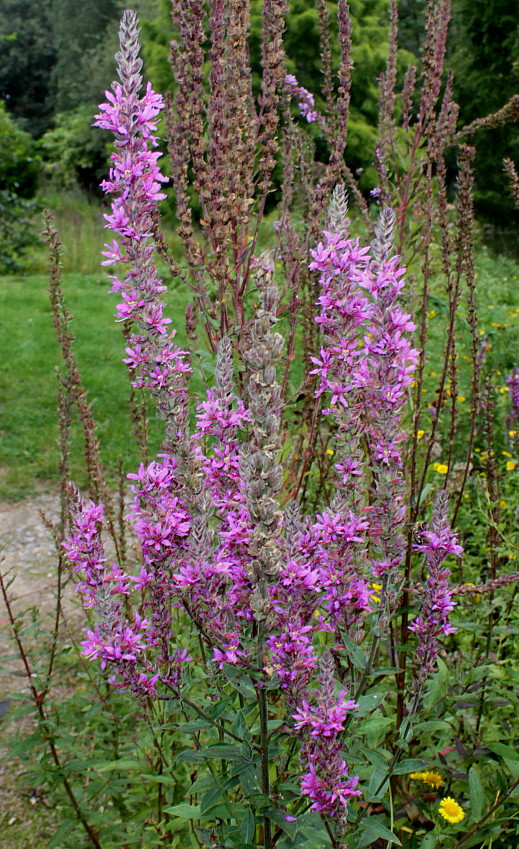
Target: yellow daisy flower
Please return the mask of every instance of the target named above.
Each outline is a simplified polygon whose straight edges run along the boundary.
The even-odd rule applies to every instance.
[[[409,776],[412,779],[421,781],[432,787],[437,789],[444,785],[444,781],[443,777],[439,774],[431,771],[423,771],[425,772],[413,773]]]
[[[455,824],[461,822],[465,816],[463,809],[455,800],[450,797],[445,797],[440,803],[438,810],[441,816],[450,823]]]
[[[435,471],[440,474],[447,474],[448,470],[448,465],[437,462],[434,462],[432,467],[434,471]]]

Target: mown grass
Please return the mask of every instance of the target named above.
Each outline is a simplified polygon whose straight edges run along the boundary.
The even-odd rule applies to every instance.
[[[0,330],[5,346],[0,369],[0,392],[3,408],[0,420],[1,451],[0,456],[0,499],[15,501],[42,487],[55,485],[57,479],[58,457],[58,428],[56,412],[57,379],[55,373],[61,359],[51,317],[46,276],[37,275],[20,278],[8,277],[0,278]],[[66,274],[64,282],[66,302],[75,319],[72,324],[75,354],[97,423],[102,458],[111,477],[115,475],[119,458],[123,458],[125,471],[129,471],[138,461],[138,453],[129,437],[131,430],[128,411],[129,384],[125,366],[120,359],[124,356],[124,342],[119,325],[114,322],[115,297],[108,295],[104,273],[94,275]],[[81,485],[84,481],[80,430],[76,423],[73,430],[72,470],[74,478]],[[182,334],[183,316],[189,294],[175,290],[169,293],[172,314],[179,328],[179,342],[183,344]],[[160,428],[152,412],[150,419],[151,447],[158,445]]]

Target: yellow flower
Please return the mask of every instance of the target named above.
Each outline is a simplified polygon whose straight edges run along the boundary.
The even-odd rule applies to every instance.
[[[504,394],[509,392],[509,387],[507,386],[501,386],[498,391],[499,391],[500,394]]]
[[[441,816],[450,823],[455,824],[464,819],[465,814],[462,808],[455,800],[450,797],[445,797],[440,803],[438,810]]]
[[[417,438],[418,440],[422,439],[425,434],[425,431],[423,430],[418,430],[417,433]]]
[[[374,603],[379,604],[381,600],[380,593],[382,589],[382,584],[373,582],[368,585],[374,590],[374,594],[370,595],[370,598]]]
[[[511,471],[515,469],[517,464],[517,462],[512,460],[508,460],[510,461],[507,461],[506,466],[507,471]]]
[[[513,455],[506,451],[502,451],[502,455],[506,457],[511,458],[512,456]]]
[[[466,401],[466,397],[462,395],[459,395],[457,400],[461,403]]]
[[[433,464],[433,470],[440,474],[447,474],[448,470],[448,466],[437,462]]]
[[[332,449],[327,449],[326,453],[331,456],[333,456],[334,452]]]
[[[499,506],[503,509],[505,509],[507,506],[507,502],[504,500],[500,500],[499,502]]]
[[[508,435],[511,437],[515,437],[517,435],[517,431],[513,430],[512,430],[508,432]]]
[[[412,779],[421,781],[434,788],[439,788],[445,784],[443,777],[439,774],[435,772],[429,771],[423,771],[425,772],[413,773],[409,776]]]

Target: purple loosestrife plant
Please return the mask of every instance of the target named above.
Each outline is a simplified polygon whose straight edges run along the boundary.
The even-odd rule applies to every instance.
[[[513,424],[519,424],[519,367],[516,367],[507,378],[507,382],[510,394],[510,402],[509,417]]]
[[[139,58],[138,31],[133,13],[125,13],[121,25],[121,52],[116,56],[121,83],[114,83],[113,92],[106,92],[107,102],[102,103],[94,125],[114,132],[116,151],[111,155],[112,163],[109,179],[102,182],[103,191],[114,195],[111,214],[105,216],[108,225],[119,236],[104,251],[104,267],[120,263],[125,274],[112,277],[112,291],[121,293],[122,301],[117,308],[117,320],[134,322],[137,330],[130,337],[125,361],[134,375],[134,387],[148,387],[158,399],[159,409],[169,423],[172,413],[178,418],[178,427],[182,428],[185,405],[185,373],[190,371],[186,356],[173,342],[175,331],[169,332],[170,319],[164,316],[164,305],[160,298],[166,289],[157,275],[153,234],[156,221],[158,202],[166,197],[160,187],[167,179],[161,174],[158,163],[161,153],[153,149],[158,145],[156,134],[160,112],[164,105],[161,95],[155,93],[148,82],[144,95],[140,96],[142,84],[142,62]]]
[[[194,424],[190,424],[187,382],[191,371],[187,352],[177,348],[161,297],[165,289],[156,272],[156,208],[163,195],[156,132],[162,100],[148,85],[142,97],[137,18],[126,11],[120,28],[121,50],[117,57],[120,80],[102,105],[95,124],[116,136],[110,178],[102,187],[115,197],[107,221],[118,237],[104,252],[104,265],[118,266],[111,290],[122,295],[116,317],[132,326],[125,359],[134,386],[149,389],[165,422],[165,440],[157,459],[130,475],[134,499],[130,516],[137,545],[137,568],[108,565],[102,541],[103,508],[72,492],[72,532],[64,546],[77,575],[85,606],[93,610],[95,619],[83,652],[109,670],[113,684],[143,697],[168,701],[178,724],[196,720],[196,760],[229,757],[231,770],[207,776],[206,792],[217,792],[225,775],[231,815],[207,811],[205,820],[223,820],[220,845],[235,846],[237,839],[272,849],[285,829],[313,829],[318,839],[342,848],[348,827],[348,805],[363,792],[359,776],[348,773],[348,754],[351,750],[367,778],[371,767],[348,732],[372,672],[359,644],[373,622],[379,634],[394,604],[403,555],[403,526],[407,516],[403,466],[406,437],[403,420],[418,353],[410,343],[414,325],[400,304],[406,274],[398,256],[392,256],[394,215],[383,209],[371,248],[350,236],[344,189],[335,189],[327,227],[308,264],[319,284],[317,324],[321,333],[320,355],[312,357],[318,388],[335,435],[335,494],[329,505],[314,515],[303,515],[297,500],[282,504],[282,392],[276,376],[285,343],[276,329],[280,300],[275,270],[267,254],[250,258],[257,296],[257,310],[242,324],[237,345],[224,333],[217,342],[214,384],[194,404]],[[415,624],[424,668],[432,668],[434,640],[448,629],[446,616],[452,606],[440,565],[447,551],[457,549],[445,519],[445,500],[438,501],[426,554],[431,562],[427,601]],[[384,587],[380,614],[369,582],[382,577]],[[247,811],[247,836],[238,823]]]
[[[374,576],[386,576],[385,585],[390,581],[395,587],[404,553],[403,526],[406,520],[405,492],[402,449],[407,437],[401,423],[407,402],[407,394],[417,363],[418,351],[413,348],[408,335],[416,328],[410,316],[401,309],[399,302],[403,287],[405,270],[397,257],[391,257],[394,217],[390,210],[382,210],[371,253],[348,236],[349,222],[346,217],[346,201],[343,190],[335,190],[332,212],[335,228],[325,232],[326,244],[318,244],[310,267],[321,272],[320,314],[316,319],[322,328],[323,342],[319,358],[312,358],[316,367],[312,372],[319,375],[318,393],[327,396],[330,405],[324,412],[333,417],[338,426],[336,440],[338,461],[334,466],[340,477],[339,498],[350,502],[357,510],[362,509],[369,523],[368,535],[375,553],[372,569]],[[372,472],[368,508],[366,485],[364,444]]]
[[[448,498],[444,490],[437,495],[431,521],[431,529],[421,531],[421,541],[415,544],[415,550],[423,552],[428,572],[426,587],[421,589],[422,601],[419,614],[410,624],[409,629],[417,635],[418,640],[417,657],[419,672],[416,680],[417,688],[421,685],[430,673],[434,671],[438,650],[438,641],[442,635],[448,635],[455,632],[456,628],[449,622],[449,616],[456,604],[448,580],[451,571],[442,564],[450,554],[460,557],[464,551],[450,527],[448,516]]]

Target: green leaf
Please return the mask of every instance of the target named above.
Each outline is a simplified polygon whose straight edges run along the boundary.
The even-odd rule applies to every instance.
[[[204,759],[204,753],[201,751],[197,751],[190,749],[186,749],[188,750],[184,750],[178,754],[178,758],[188,762],[201,763]]]
[[[366,734],[374,732],[391,725],[395,722],[391,717],[387,717],[379,716],[370,719],[363,723],[360,730]]]
[[[242,711],[238,710],[236,713],[234,720],[231,727],[231,730],[244,741],[249,741],[251,738],[251,733],[249,729],[244,715]]]
[[[378,767],[387,768],[392,756],[388,750],[378,748],[374,749],[370,749],[363,747],[361,750],[362,754],[366,757],[369,762]]]
[[[383,767],[376,767],[371,776],[368,787],[366,796],[367,800],[372,801],[382,799],[387,789],[387,784],[388,766],[386,765]]]
[[[442,700],[447,695],[449,684],[449,669],[441,658],[437,658],[438,670],[432,681],[431,686],[424,699],[424,706],[427,710],[432,707],[438,702]]]
[[[449,723],[443,720],[429,720],[420,722],[415,725],[414,728],[415,733],[424,732],[432,732],[451,729]]]
[[[380,822],[371,817],[361,822],[360,827],[363,832],[357,844],[357,849],[361,849],[361,847],[367,846],[379,839],[383,839],[389,843],[394,843],[400,846],[402,845],[397,836],[384,825]]]
[[[468,777],[470,800],[471,810],[474,821],[478,820],[483,816],[485,808],[485,796],[482,784],[477,768],[473,765],[469,770]]]
[[[239,776],[240,783],[246,796],[258,791],[259,787],[256,768],[248,764],[243,765],[239,763],[239,767],[244,766],[246,767],[240,771]],[[233,769],[232,775],[237,774]]]
[[[256,830],[256,821],[254,815],[250,809],[248,809],[243,818],[240,829],[240,838],[246,843],[250,843],[254,838]]]
[[[359,706],[355,712],[355,716],[359,717],[364,716],[379,706],[387,696],[389,692],[385,691],[383,692],[378,692],[370,693],[360,697],[357,701]]]
[[[512,760],[519,761],[519,751],[509,746],[499,742],[486,743],[486,747],[496,754],[506,759]]]
[[[514,779],[519,779],[519,761],[515,760],[504,758],[504,762],[510,771]]]
[[[206,813],[210,809],[216,805],[216,804],[221,798],[225,791],[223,787],[214,786],[207,791],[201,801],[200,806],[200,810],[202,814]]]
[[[175,786],[179,784],[178,779],[168,775],[152,775],[148,774],[146,777],[146,782],[148,782]]]
[[[214,779],[210,776],[202,776],[195,780],[188,793],[189,797],[190,796],[196,793],[204,792],[210,789],[214,784]]]
[[[142,770],[142,763],[134,759],[121,759],[119,760],[106,762],[102,762],[95,767],[96,771],[100,772],[136,770]]]
[[[242,757],[241,747],[236,745],[228,744],[214,744],[202,750],[202,754],[204,758],[228,759],[229,760],[237,759]]]
[[[182,724],[182,733],[189,733],[195,732],[201,730],[208,730],[214,727],[212,723],[204,719],[199,718]]]
[[[199,819],[201,815],[201,810],[199,805],[195,806],[185,803],[183,803],[172,807],[164,808],[165,812],[173,816],[181,817],[185,819]]]
[[[287,811],[277,808],[269,807],[264,811],[264,815],[266,816],[277,825],[287,834],[290,839],[294,838],[297,831],[297,822],[286,821]]]
[[[393,770],[393,774],[398,775],[403,775],[405,774],[423,770],[427,767],[424,766],[423,759],[410,758],[403,760],[395,766]]]
[[[358,646],[350,638],[343,634],[342,636],[342,640],[353,666],[362,672],[366,667],[368,658],[366,653]]]
[[[244,696],[248,699],[256,699],[256,692],[254,687],[251,683],[249,677],[243,673],[243,671],[230,664],[224,664],[223,671],[225,676],[231,685],[233,687]]]

